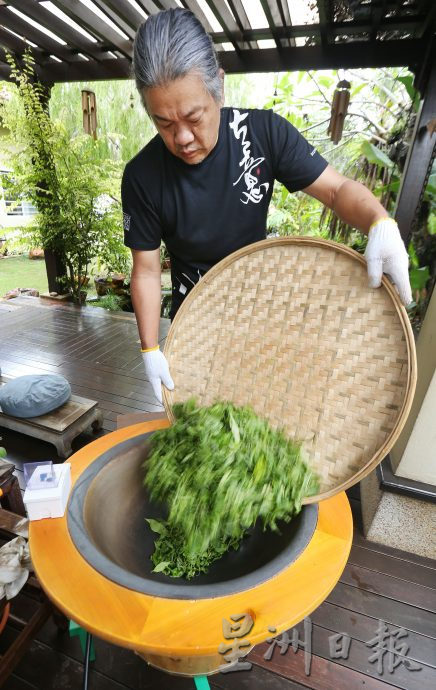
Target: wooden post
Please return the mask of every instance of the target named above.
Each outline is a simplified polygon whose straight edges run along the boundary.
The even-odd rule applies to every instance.
[[[65,265],[57,254],[51,250],[47,249],[44,249],[44,256],[47,275],[48,287],[49,292],[55,292],[59,294],[64,294],[66,291],[66,287],[62,280],[66,273],[66,269]]]
[[[418,207],[422,199],[430,172],[436,149],[436,133],[429,131],[427,124],[436,117],[436,50],[432,50],[429,74],[421,109],[418,115],[412,142],[410,147],[403,174],[395,212],[395,218],[398,223],[403,239],[407,245],[412,233]]]
[[[62,280],[62,279],[66,274],[66,267],[62,260],[54,251],[44,248],[44,255],[49,292],[55,292],[59,294],[64,294],[66,291],[66,287]],[[49,108],[49,101],[53,84],[44,83],[43,86],[44,87],[40,94],[40,100],[45,110],[48,112]]]

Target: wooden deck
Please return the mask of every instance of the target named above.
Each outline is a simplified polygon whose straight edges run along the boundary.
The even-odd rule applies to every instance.
[[[360,530],[359,491],[354,487],[349,493],[355,519],[355,536],[349,561],[338,584],[328,598],[312,615],[312,647],[310,675],[306,675],[303,647],[294,653],[290,647],[276,645],[270,659],[263,658],[271,646],[267,643],[255,648],[249,656],[251,670],[217,674],[209,679],[213,689],[286,690],[390,690],[433,690],[436,686],[436,562],[365,541]],[[118,415],[158,410],[142,367],[135,321],[131,315],[122,313],[111,314],[95,308],[78,309],[31,298],[20,298],[9,304],[0,303],[0,367],[7,374],[56,372],[65,375],[71,383],[73,393],[98,400],[104,414],[103,434],[116,429]],[[53,621],[48,620],[13,673],[3,686],[7,690],[59,690],[80,688],[82,680],[82,655],[78,638],[59,633]],[[95,640],[96,660],[91,666],[89,690],[171,690],[194,690],[193,679],[169,676],[153,669],[130,651],[113,646],[101,640]],[[10,431],[0,430],[10,460],[20,467],[25,460],[56,459],[54,447]],[[13,602],[12,610],[14,617],[0,636],[0,655],[18,633],[17,619],[29,620],[37,605],[34,592],[28,586]],[[347,658],[332,658],[330,647],[337,633],[348,635],[350,641]],[[385,642],[375,646],[366,644],[376,636],[380,620],[388,625]],[[378,650],[383,666],[383,674],[377,673],[377,660],[369,661]],[[76,449],[93,439],[82,434],[73,445]],[[298,628],[301,643],[308,642],[301,623]],[[165,337],[169,322],[162,321],[161,338]],[[394,662],[393,673],[389,671],[389,661]]]

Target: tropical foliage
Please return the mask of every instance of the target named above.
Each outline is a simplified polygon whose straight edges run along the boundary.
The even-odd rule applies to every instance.
[[[107,264],[117,261],[117,270],[127,267],[129,258],[122,241],[120,222],[119,184],[121,171],[120,165],[105,156],[105,139],[96,141],[85,134],[71,136],[61,122],[51,119],[46,107],[47,95],[41,85],[34,81],[33,60],[30,54],[25,54],[21,68],[9,57],[15,84],[9,87],[10,98],[1,101],[0,117],[9,134],[0,141],[9,156],[16,193],[32,201],[38,211],[35,222],[26,229],[33,245],[55,252],[67,269],[66,283],[74,298],[79,302],[82,289],[86,283],[91,262],[98,257]]]
[[[378,196],[388,209],[392,210],[395,192],[398,188],[398,163],[390,155],[393,141],[398,140],[398,131],[403,131],[409,119],[411,110],[411,100],[403,81],[411,79],[410,75],[401,76],[399,70],[360,70],[346,75],[351,84],[350,101],[342,138],[339,144],[334,145],[327,133],[335,88],[342,75],[334,72],[301,73],[297,75],[283,74],[276,82],[274,96],[265,103],[266,107],[271,107],[292,122],[317,148],[338,171],[364,183]],[[270,227],[276,229],[282,234],[297,232],[301,234],[317,234],[327,228],[327,234],[333,238],[356,243],[355,232],[343,224],[332,213],[322,210],[317,202],[302,194],[289,195],[278,184],[270,218]]]
[[[51,122],[44,108],[33,100],[31,110],[22,99],[15,128],[10,119],[9,124],[15,140],[21,142],[26,107],[27,127],[34,138],[30,147],[18,145],[17,181],[28,189],[34,184],[33,197],[40,212],[37,229],[43,232],[45,242],[54,243],[62,228],[74,226],[72,254],[76,251],[74,274],[80,273],[85,265],[99,271],[103,269],[125,272],[126,255],[121,242],[119,208],[119,182],[121,169],[156,133],[141,103],[133,82],[114,81],[91,83],[58,84],[52,89],[50,101]],[[336,169],[368,186],[388,210],[393,213],[420,98],[413,86],[413,76],[405,69],[362,70],[286,73],[275,75],[230,75],[225,80],[226,104],[244,107],[270,107],[292,122]],[[275,184],[268,220],[270,233],[282,235],[301,234],[322,236],[346,243],[360,251],[364,250],[366,238],[339,220],[336,215],[303,193],[289,194],[283,186]],[[409,251],[411,262],[410,278],[418,306],[423,305],[436,274],[436,168],[430,177]],[[341,141],[334,145],[327,132],[334,93],[338,82],[344,79],[350,82],[350,102]],[[94,91],[97,99],[98,140],[82,136],[81,93],[82,88]],[[104,193],[115,202],[106,206],[104,220],[96,211],[95,199]],[[81,232],[92,240],[92,256],[82,247]],[[30,98],[29,86],[22,83],[18,88]],[[16,105],[9,107],[10,118],[15,114]]]
[[[274,95],[265,102],[265,107],[271,107],[292,122],[340,172],[363,183],[377,196],[388,211],[393,214],[419,104],[419,95],[413,87],[413,76],[403,69],[357,70],[343,74],[331,71],[280,75],[276,80]],[[319,235],[346,243],[360,251],[365,250],[366,238],[343,222],[333,213],[303,193],[289,194],[282,185],[276,184],[268,221],[270,231],[282,235],[294,234]],[[412,320],[422,319],[428,297],[436,276],[436,167],[429,180],[418,215],[415,219],[414,230],[409,248],[410,264],[410,278],[415,300],[411,313]],[[335,146],[327,134],[335,86],[345,77],[350,83],[350,103],[345,121],[342,140]]]

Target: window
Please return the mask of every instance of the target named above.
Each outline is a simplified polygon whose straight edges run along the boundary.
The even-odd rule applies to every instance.
[[[5,170],[0,170],[1,178],[1,183],[3,190],[3,195],[6,215],[11,216],[31,216],[36,214],[37,210],[31,202],[21,197],[15,192],[12,179],[10,176],[9,171]]]

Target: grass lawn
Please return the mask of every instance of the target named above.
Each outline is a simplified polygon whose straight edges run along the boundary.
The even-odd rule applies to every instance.
[[[9,291],[17,287],[24,288],[36,288],[40,293],[48,293],[48,288],[45,261],[40,259],[38,260],[31,260],[25,255],[8,257],[4,259],[0,259],[0,299]],[[91,285],[88,286],[88,297],[97,296],[91,280]]]
[[[45,264],[45,260],[31,260],[25,255],[8,257],[0,260],[0,299],[9,291],[17,287],[24,288],[35,288],[41,293],[39,294],[48,292],[48,288]],[[170,271],[162,271],[162,287],[168,289],[171,285]],[[97,297],[91,277],[90,283],[87,289],[88,297]],[[96,301],[91,306],[100,306],[100,302]]]
[[[13,256],[0,259],[0,297],[2,297],[9,291],[17,287],[24,288],[36,288],[40,293],[48,291],[47,278],[45,264],[45,260],[31,260],[25,255]]]

